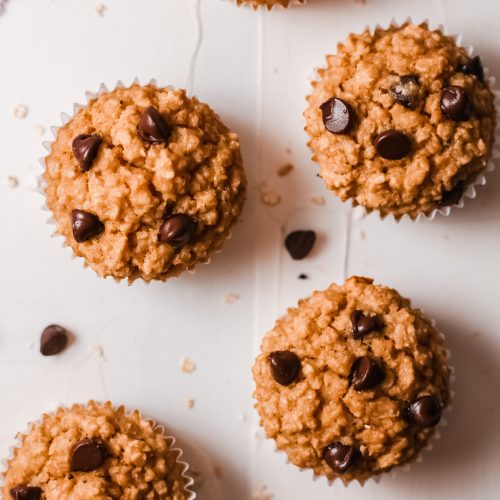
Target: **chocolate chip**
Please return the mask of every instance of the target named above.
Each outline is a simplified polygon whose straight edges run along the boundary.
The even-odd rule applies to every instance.
[[[438,203],[439,206],[444,207],[455,205],[459,203],[463,195],[465,186],[463,181],[459,181],[452,189],[448,191],[444,191],[441,199]]]
[[[79,164],[82,172],[88,171],[91,167],[97,155],[103,139],[98,135],[91,135],[81,134],[74,139],[72,145],[73,153]]]
[[[382,330],[384,326],[382,320],[377,316],[366,315],[360,310],[356,310],[352,312],[350,317],[352,326],[352,330],[354,338],[358,339],[372,332]]]
[[[40,487],[30,486],[18,486],[10,489],[10,495],[13,500],[39,500],[41,497],[42,491]]]
[[[316,240],[316,233],[311,230],[297,230],[288,234],[285,239],[285,246],[293,260],[300,260],[306,257],[312,249]]]
[[[108,455],[106,447],[104,443],[97,439],[85,439],[74,446],[72,451],[70,468],[72,472],[88,472],[98,469],[104,462]]]
[[[333,97],[325,102],[320,107],[322,113],[322,117],[325,128],[330,132],[335,134],[339,134],[347,132],[353,120],[353,114],[349,105],[341,99]]]
[[[407,415],[410,421],[415,424],[422,427],[431,427],[437,425],[441,418],[442,409],[439,400],[434,396],[427,395],[429,396],[423,396],[418,398],[409,405],[407,409]]]
[[[290,351],[273,351],[268,357],[272,375],[275,381],[281,385],[287,386],[293,383],[297,378],[299,374],[301,363],[297,355]]]
[[[379,155],[385,159],[392,160],[398,160],[408,155],[411,149],[411,140],[403,133],[396,130],[387,130],[377,135],[373,141]]]
[[[66,329],[58,325],[49,325],[42,331],[40,342],[40,351],[42,355],[47,356],[57,355],[64,350],[68,342],[68,334]]]
[[[441,94],[441,102],[440,106],[443,113],[449,119],[456,121],[464,121],[469,119],[471,114],[472,109],[469,97],[467,93],[463,87],[455,85],[451,85],[444,88]]]
[[[308,275],[301,273],[300,275],[299,273],[298,279],[303,280],[304,280],[308,279]]]
[[[85,242],[98,235],[104,231],[104,226],[97,216],[88,212],[74,208],[71,213],[73,237],[79,243]]]
[[[323,453],[323,458],[331,469],[339,473],[344,473],[358,461],[360,454],[358,450],[353,446],[345,445],[340,442],[333,442],[324,448]]]
[[[481,59],[478,55],[468,60],[468,62],[463,65],[459,67],[458,71],[469,75],[473,75],[477,77],[480,82],[484,82],[484,71]]]
[[[196,230],[196,222],[190,215],[180,213],[179,214],[169,215],[164,221],[160,228],[158,236],[158,240],[163,243],[167,243],[175,248],[179,248],[190,242]]]
[[[350,382],[353,388],[357,391],[369,390],[382,382],[385,377],[385,373],[378,363],[366,356],[364,356],[356,359],[352,366],[350,376]]]
[[[163,117],[156,108],[150,106],[143,111],[138,127],[138,132],[141,138],[145,141],[152,144],[158,144],[166,141],[169,137],[171,132],[170,128]]]
[[[418,77],[414,75],[401,76],[398,82],[391,87],[390,91],[395,100],[400,104],[407,108],[414,108],[418,105],[420,88]]]

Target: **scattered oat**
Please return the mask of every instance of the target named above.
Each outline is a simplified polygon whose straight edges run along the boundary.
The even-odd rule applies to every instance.
[[[28,115],[29,111],[28,107],[23,104],[19,104],[15,107],[14,112],[14,117],[18,119],[24,119]]]
[[[100,16],[102,17],[104,14],[107,7],[103,4],[102,3],[98,3],[95,8],[96,13]]]
[[[281,197],[278,192],[272,191],[266,191],[261,194],[261,200],[263,204],[270,206],[277,206],[281,201]]]
[[[320,206],[324,206],[326,203],[326,199],[322,196],[311,197],[311,202],[316,205]]]
[[[283,177],[290,173],[294,168],[294,165],[290,164],[292,163],[288,163],[284,165],[277,170],[277,175],[281,177]]]
[[[32,176],[28,178],[27,184],[28,188],[32,191],[37,191],[39,187],[39,181],[37,177],[36,176]]]
[[[275,496],[271,494],[268,489],[266,485],[263,485],[257,489],[252,495],[251,499],[254,500],[270,500]]]
[[[185,400],[186,407],[189,409],[191,409],[193,408],[195,404],[195,400],[191,398],[189,398]]]
[[[240,296],[238,293],[232,292],[225,295],[224,302],[226,304],[232,304],[238,300],[239,300]]]
[[[97,344],[92,347],[92,353],[96,355],[100,360],[105,361],[106,361],[106,359],[103,347],[101,345]]]
[[[35,127],[35,132],[38,134],[36,135],[42,136],[45,134],[46,128],[41,124],[36,124]]]
[[[15,188],[19,185],[19,181],[17,177],[9,175],[4,179],[4,183],[7,187],[11,188]]]
[[[196,367],[196,365],[189,359],[185,357],[181,357],[179,361],[180,367],[182,372],[187,373],[191,373],[195,371]]]
[[[213,468],[213,472],[216,478],[221,479],[222,477],[222,468],[220,465],[216,464],[214,464]]]

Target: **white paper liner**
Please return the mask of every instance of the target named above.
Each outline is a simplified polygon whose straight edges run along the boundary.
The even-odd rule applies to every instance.
[[[413,217],[408,214],[397,215],[390,212],[382,212],[378,209],[368,208],[361,205],[354,199],[350,200],[353,207],[362,209],[363,216],[367,216],[373,212],[377,212],[380,219],[391,217],[398,223],[405,220],[409,220],[419,222],[423,220],[434,220],[438,214],[448,216],[454,210],[464,207],[466,198],[473,199],[477,197],[477,188],[486,184],[486,174],[495,170],[495,163],[500,157],[500,91],[494,89],[496,81],[495,77],[491,76],[489,68],[484,66],[485,81],[493,95],[496,121],[493,136],[491,154],[484,169],[478,174],[476,178],[467,185],[461,198],[458,204],[445,207],[437,207],[428,213],[420,213]],[[369,26],[365,28],[373,35],[376,30],[387,30],[393,28],[399,28],[408,23],[417,25],[424,24],[432,31],[439,30],[442,34],[453,38],[457,46],[463,47],[470,58],[475,55],[473,46],[469,45],[462,45],[462,34],[450,34],[444,25],[433,26],[429,20],[416,23],[409,17],[400,23],[394,17],[386,28],[378,23],[373,29]],[[314,70],[314,80],[322,79],[318,73],[321,67]]]
[[[251,7],[255,10],[262,8],[266,8],[270,11],[275,8],[280,8],[284,10],[294,6],[305,5],[307,2],[307,0],[289,0],[289,4],[286,6],[279,4],[272,5],[254,4],[254,0],[235,0],[237,5],[245,7]]]
[[[41,209],[51,215],[45,222],[54,229],[50,237],[57,238],[61,238],[61,248],[65,249],[68,248],[71,253],[71,259],[76,260],[81,259],[82,266],[85,268],[92,268],[87,263],[84,257],[76,255],[71,247],[66,243],[66,238],[57,231],[57,226],[56,221],[51,211],[47,206],[45,200],[45,192],[47,185],[44,175],[46,167],[45,162],[50,153],[60,128],[70,121],[80,110],[86,107],[89,102],[102,94],[108,93],[118,88],[128,88],[134,85],[144,86],[136,76],[128,86],[120,80],[110,89],[105,83],[101,83],[97,92],[86,91],[85,96],[87,104],[73,103],[73,111],[71,115],[64,112],[60,115],[62,125],[49,127],[54,139],[50,141],[44,141],[42,144],[48,154],[38,159],[42,167],[36,178],[37,186],[35,191],[42,195],[44,199]],[[153,282],[165,282],[169,280],[180,278],[183,273],[195,274],[197,265],[206,264],[210,264],[213,256],[222,252],[224,244],[221,247],[211,252],[208,258],[202,261],[197,261],[190,267],[181,271],[176,276],[168,276],[156,279],[149,280],[145,280],[141,277],[129,278],[120,278],[112,276],[100,277],[103,279],[112,281],[117,284],[127,280],[129,285],[136,281],[141,281],[148,286]],[[144,85],[152,85],[156,87],[163,88],[176,89],[170,85],[158,86],[156,79],[151,79]],[[232,228],[226,236],[225,243],[232,237]]]
[[[34,426],[40,425],[44,415],[54,416],[57,410],[62,408],[69,411],[75,406],[86,407],[94,402],[98,406],[103,406],[109,402],[99,403],[91,400],[85,404],[76,404],[69,407],[64,405],[59,406],[57,409],[51,412],[44,413],[40,418],[28,423],[23,433],[18,432],[8,450],[8,456],[0,460],[0,496],[5,483],[5,475],[8,469],[9,462],[14,458],[14,450],[22,447],[22,438],[28,434]],[[176,455],[176,463],[180,464],[183,468],[182,477],[185,481],[186,500],[194,500],[197,495],[191,488],[194,484],[194,480],[189,474],[189,465],[185,462],[181,460],[183,452],[180,448],[175,448],[176,438],[167,434],[163,425],[157,424],[156,420],[147,418],[143,418],[142,414],[139,412],[140,419],[152,423],[153,430],[161,432],[169,447],[169,451]],[[132,414],[134,410],[131,411],[125,408],[126,414],[128,415]],[[113,406],[114,411],[122,407],[118,407]]]
[[[336,482],[342,483],[346,488],[352,483],[356,483],[363,487],[370,482],[379,483],[385,476],[393,480],[398,474],[408,472],[413,464],[422,462],[424,458],[424,454],[432,449],[435,441],[441,439],[441,435],[440,430],[447,426],[448,422],[445,417],[451,413],[452,409],[453,399],[455,394],[453,387],[455,380],[455,371],[450,362],[451,358],[451,351],[445,347],[445,336],[442,332],[438,332],[439,338],[443,341],[443,346],[450,371],[449,384],[450,397],[447,405],[444,409],[439,423],[434,427],[434,432],[428,439],[426,445],[421,448],[415,458],[409,462],[391,469],[386,472],[381,472],[364,480],[354,479],[350,480],[346,480],[339,476],[333,479],[329,479],[325,476],[316,474],[313,469],[300,467],[292,463],[289,459],[285,451],[278,448],[275,441],[273,441],[274,450],[278,455],[282,456],[286,464],[295,467],[305,476],[311,476],[312,481],[325,481],[327,486],[330,487]],[[415,309],[419,312],[430,322],[433,328],[436,328],[436,320],[427,317],[422,309]]]

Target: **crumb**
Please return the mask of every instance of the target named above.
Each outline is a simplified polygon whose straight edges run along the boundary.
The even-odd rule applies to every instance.
[[[294,165],[290,164],[292,163],[288,163],[284,165],[277,170],[277,175],[281,177],[283,177],[290,173],[294,168]]]
[[[359,239],[364,241],[366,238],[366,234],[364,230],[360,230],[358,234]]]
[[[32,176],[28,179],[27,184],[28,188],[32,191],[37,191],[39,187],[39,181],[37,177],[36,176]]]
[[[285,150],[286,154],[290,154],[289,155],[293,152],[292,151],[290,147],[287,147]]]
[[[196,365],[189,359],[185,357],[181,357],[179,361],[180,367],[182,372],[185,373],[191,373],[195,371],[196,367]]]
[[[103,347],[101,345],[97,344],[92,347],[92,353],[96,355],[97,357],[103,361],[106,361],[106,359]]]
[[[24,119],[28,115],[29,111],[28,107],[23,104],[19,104],[15,107],[14,112],[14,117],[18,119]]]
[[[266,191],[261,194],[261,200],[263,204],[270,206],[274,206],[278,205],[281,201],[281,197],[277,192],[273,191]]]
[[[38,134],[36,135],[42,136],[45,134],[46,128],[41,124],[36,124],[35,127],[35,132]]]
[[[8,187],[12,188],[16,188],[19,184],[19,181],[17,177],[9,175],[4,180],[4,184]]]
[[[216,478],[221,479],[222,477],[222,468],[218,464],[214,464],[213,468],[213,472]]]
[[[189,398],[185,400],[186,407],[189,409],[191,409],[193,408],[195,404],[195,400],[191,398]]]
[[[227,304],[232,304],[238,300],[239,300],[240,296],[238,293],[231,292],[233,293],[228,293],[224,298],[224,303]]]
[[[270,500],[274,497],[273,496],[268,490],[266,485],[263,485],[253,492],[251,499],[254,500]]]
[[[319,206],[324,206],[326,203],[326,199],[322,196],[318,196],[316,197],[312,197],[311,200],[312,203]]]
[[[107,8],[104,4],[100,3],[98,3],[95,8],[96,13],[100,16],[102,17],[104,15],[105,11]]]
[[[308,275],[301,273],[298,277],[298,279],[303,280],[304,280],[308,279]]]

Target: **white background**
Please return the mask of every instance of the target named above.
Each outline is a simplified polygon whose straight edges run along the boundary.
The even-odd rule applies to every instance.
[[[167,425],[186,450],[186,457],[203,476],[199,499],[247,500],[264,484],[275,500],[370,499],[399,500],[434,499],[499,500],[500,446],[500,314],[500,221],[499,172],[491,174],[479,197],[449,217],[416,224],[379,221],[375,215],[362,220],[325,190],[308,155],[302,116],[311,73],[349,32],[358,32],[366,26],[412,16],[416,21],[428,18],[464,35],[464,42],[474,45],[494,74],[500,75],[500,3],[496,0],[368,0],[364,6],[352,0],[310,0],[307,6],[269,13],[239,8],[225,0],[106,0],[105,16],[95,14],[95,0],[9,0],[0,22],[0,180],[15,174],[21,183],[15,190],[0,183],[0,453],[4,457],[15,433],[45,411],[52,411],[58,404],[106,399],[125,404]],[[242,222],[223,251],[212,263],[169,283],[127,285],[101,280],[71,257],[45,223],[42,197],[31,190],[42,141],[34,124],[56,125],[61,111],[71,111],[73,101],[83,101],[85,90],[96,90],[102,80],[112,87],[119,78],[128,83],[136,76],[186,88],[216,109],[230,127],[240,134],[249,180],[249,199]],[[436,448],[409,472],[361,487],[328,486],[291,467],[258,430],[252,403],[251,365],[261,338],[273,321],[299,298],[351,274],[367,275],[398,289],[435,318],[446,335],[457,372],[455,408]],[[46,325],[55,322],[69,327],[77,339],[61,357],[43,358],[38,352],[39,333]],[[296,228],[315,229],[320,237],[314,252],[305,261],[292,262],[282,249],[283,233]],[[273,209],[260,204],[260,192],[271,189],[281,193],[282,203]],[[197,366],[193,374],[181,373],[178,360],[187,355]],[[13,110],[19,102],[28,105],[29,115],[23,120],[13,118]],[[278,178],[275,171],[290,160],[296,168],[287,178]],[[224,297],[233,291],[241,296],[234,304],[224,304]],[[311,196],[326,196],[326,206],[313,205]],[[187,397],[196,400],[193,410],[186,407]],[[299,273],[308,273],[309,280],[297,280]],[[223,473],[219,479],[213,471],[217,465]]]

